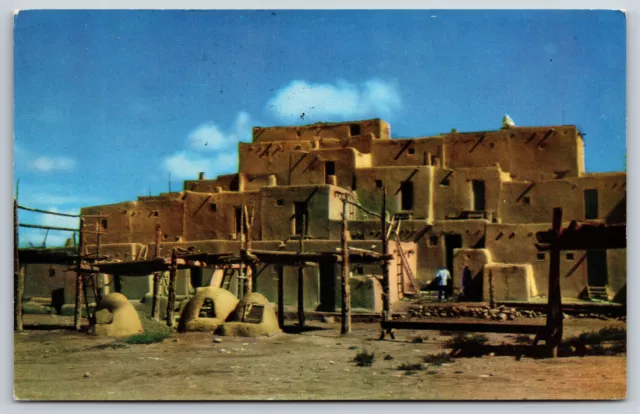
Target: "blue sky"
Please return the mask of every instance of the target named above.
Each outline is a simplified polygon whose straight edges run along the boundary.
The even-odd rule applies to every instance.
[[[200,170],[210,177],[236,171],[237,142],[250,140],[252,126],[284,125],[381,117],[391,123],[393,137],[423,136],[452,130],[466,131],[499,129],[502,116],[507,113],[520,125],[576,124],[585,135],[587,171],[623,171],[625,160],[625,17],[616,11],[258,11],[25,11],[15,18],[15,177],[20,180],[20,204],[66,212],[78,212],[81,206],[119,202],[168,191],[170,172],[172,190],[182,189],[182,179],[193,179]],[[77,226],[73,219],[46,218],[21,212],[22,222]],[[44,230],[21,231],[21,245],[42,244]],[[60,243],[67,235],[50,233],[47,244]]]

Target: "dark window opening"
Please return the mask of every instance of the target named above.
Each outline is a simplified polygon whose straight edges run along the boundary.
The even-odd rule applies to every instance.
[[[101,222],[102,228],[106,230],[108,227],[108,220],[106,219],[102,219]]]
[[[485,204],[485,182],[480,180],[472,180],[473,204],[473,211],[484,211],[486,207]]]
[[[210,209],[212,212],[216,212],[217,210],[217,205],[215,203],[211,203],[213,204],[210,204]]]
[[[414,197],[413,181],[405,181],[401,183],[401,210],[407,211],[413,209]]]
[[[566,253],[566,257],[565,255],[566,260],[571,261],[575,260],[574,259],[574,254],[572,253]]]
[[[529,196],[527,196],[523,198],[524,205],[525,204],[530,204],[531,202],[531,200]]]
[[[450,179],[449,177],[445,177],[440,183],[440,187],[449,187],[450,183]]]
[[[352,178],[352,183],[351,188],[354,192],[355,191],[357,190],[357,180],[356,175],[353,175]]]
[[[430,236],[429,239],[429,244],[432,246],[436,246],[438,245],[438,241],[439,237],[437,236]]]
[[[375,180],[375,184],[377,188],[382,188],[383,184],[383,181],[381,180]]]
[[[350,135],[353,136],[360,135],[361,133],[361,128],[360,124],[351,124],[350,127]]]
[[[335,177],[336,171],[335,162],[333,161],[329,161],[325,162],[325,183],[329,183],[329,176],[334,175]]]
[[[294,235],[304,235],[308,226],[308,212],[306,203],[302,202],[294,202]]]
[[[536,260],[540,261],[544,261],[545,259],[545,253],[537,253]]]
[[[590,219],[598,219],[598,191],[595,189],[588,189],[584,191],[585,218],[585,219],[589,220]]]
[[[408,154],[412,155],[415,154],[415,148],[409,148],[408,150]]]
[[[608,272],[607,255],[606,250],[588,250],[586,255],[587,257],[587,270],[588,284],[589,286],[602,287],[608,285]]]
[[[284,204],[284,200],[282,199],[278,199],[276,202],[276,203],[278,206],[282,206]]]
[[[153,216],[157,217],[159,216],[159,212],[160,211],[156,210],[154,211],[153,212]]]
[[[239,191],[239,176],[236,174],[233,178],[229,185],[230,192],[231,191]]]
[[[355,270],[355,273],[358,275],[364,275],[364,270],[363,266],[357,266]]]

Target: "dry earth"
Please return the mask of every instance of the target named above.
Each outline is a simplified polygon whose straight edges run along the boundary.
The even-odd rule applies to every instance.
[[[95,347],[104,344],[114,343],[113,339],[99,338],[61,328],[72,324],[72,316],[25,315],[27,330],[14,336],[14,392],[17,399],[26,400],[237,400],[426,400],[621,399],[626,397],[626,356],[570,357],[551,359],[534,359],[526,357],[517,362],[513,356],[486,356],[479,358],[459,358],[450,363],[409,374],[396,368],[403,363],[419,363],[426,354],[443,352],[442,344],[449,338],[438,331],[398,331],[395,340],[378,341],[379,328],[377,324],[356,323],[350,336],[340,337],[338,324],[311,323],[316,329],[299,334],[283,334],[270,338],[223,338],[222,343],[214,343],[210,333],[175,334],[161,343],[146,345],[129,345],[117,349]],[[591,319],[570,319],[565,322],[565,335],[570,336],[612,325],[621,326],[622,322]],[[375,352],[375,361],[372,367],[359,367],[352,361],[358,351],[355,346]],[[513,335],[488,334],[491,343],[513,342]],[[426,338],[422,344],[411,342],[417,335]],[[393,360],[385,360],[385,355],[391,355]]]

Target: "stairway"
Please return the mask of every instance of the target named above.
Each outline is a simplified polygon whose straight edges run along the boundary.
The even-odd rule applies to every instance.
[[[609,301],[609,298],[606,286],[587,286],[587,291],[588,299],[591,300],[596,300]]]

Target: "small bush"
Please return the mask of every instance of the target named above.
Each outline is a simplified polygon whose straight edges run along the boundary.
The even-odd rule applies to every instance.
[[[424,343],[424,339],[422,337],[418,336],[417,337],[413,337],[411,340],[411,343]]]
[[[395,358],[389,354],[387,354],[384,358],[384,360],[392,360]]]
[[[372,366],[374,362],[375,358],[374,352],[369,353],[366,349],[361,350],[363,351],[357,353],[354,359],[354,362],[355,360],[357,366]]]
[[[426,367],[421,363],[414,364],[404,363],[397,367],[398,370],[407,371],[421,371],[426,369]]]
[[[112,343],[102,344],[91,347],[94,349],[107,349],[109,348],[114,349],[118,349],[129,348],[129,346],[123,343],[114,342]]]
[[[528,344],[532,343],[532,340],[530,336],[528,335],[519,335],[515,337],[515,342],[518,344]]]
[[[626,329],[621,327],[606,327],[601,329],[597,332],[585,332],[580,334],[577,339],[578,341],[587,345],[597,345],[603,342],[612,341],[626,340]]]
[[[466,349],[473,348],[482,347],[488,340],[487,335],[474,333],[470,335],[468,334],[458,334],[446,342],[445,342],[444,346],[448,348],[459,349],[468,348]]]
[[[442,352],[444,353],[436,354],[430,354],[424,357],[423,356],[423,361],[428,364],[439,366],[445,363],[449,362],[453,362],[454,360],[449,354]]]
[[[163,341],[170,336],[170,333],[164,332],[145,332],[140,334],[134,335],[123,340],[124,343],[131,344],[147,344],[158,343]]]

